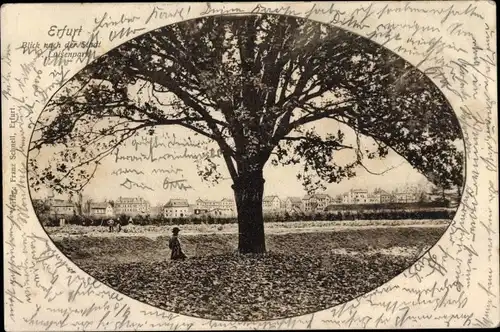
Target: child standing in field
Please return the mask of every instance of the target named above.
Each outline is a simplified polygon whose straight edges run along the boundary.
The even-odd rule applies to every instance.
[[[171,260],[182,260],[186,258],[185,254],[182,251],[180,242],[178,238],[178,233],[179,235],[180,230],[178,227],[174,227],[172,231],[173,232],[172,236],[169,241],[169,247],[171,250]]]

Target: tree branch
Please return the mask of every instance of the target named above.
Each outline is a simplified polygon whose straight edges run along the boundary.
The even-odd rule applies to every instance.
[[[291,136],[293,137],[285,136],[287,137],[283,137],[282,140],[295,141],[307,140],[308,141],[313,142],[313,143],[318,141],[318,139],[316,138],[304,136]],[[340,151],[340,149],[353,149],[353,147],[337,143],[336,142],[336,147],[338,147]]]

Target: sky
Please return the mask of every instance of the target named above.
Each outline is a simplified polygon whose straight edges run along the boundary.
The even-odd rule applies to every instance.
[[[217,147],[214,143],[205,141],[201,136],[193,136],[189,130],[175,126],[163,126],[158,129],[153,137],[144,134],[130,140],[115,153],[103,159],[94,177],[85,188],[83,195],[96,201],[113,200],[119,197],[142,197],[154,205],[162,205],[172,198],[185,198],[192,202],[199,198],[219,200],[226,197],[233,198],[232,182],[222,159],[214,159],[220,165],[219,169],[224,179],[218,184],[203,182],[197,173],[196,163],[192,159],[172,157],[183,156],[187,145],[189,154],[195,154]],[[373,175],[358,167],[356,178],[342,180],[340,184],[327,184],[326,192],[333,196],[355,188],[364,188],[370,190],[381,188],[389,191],[407,186],[425,186],[430,184],[426,179],[398,154],[391,150],[386,158],[379,160],[366,160],[365,165],[373,172],[388,171],[381,175]],[[301,166],[273,166],[269,161],[264,169],[265,186],[264,195],[293,196],[302,196],[307,193],[296,176]],[[346,135],[345,144],[355,144],[355,137],[351,129],[332,120],[323,120],[314,123],[315,130],[321,135],[336,132],[340,128]],[[352,161],[354,157],[351,151],[339,151],[335,160],[340,164]],[[42,163],[48,163],[51,159],[50,149],[43,150],[37,159]],[[373,142],[370,138],[362,137],[361,142],[362,147],[369,147]],[[44,189],[31,195],[36,198],[48,195],[50,191]],[[174,187],[167,182],[181,180],[184,188]],[[60,199],[66,197],[57,195]]]

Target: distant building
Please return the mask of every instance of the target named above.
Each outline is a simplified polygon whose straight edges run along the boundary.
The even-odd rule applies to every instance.
[[[236,204],[234,200],[229,198],[225,198],[220,201],[214,200],[207,200],[199,198],[195,201],[195,204],[193,208],[193,212],[195,216],[201,216],[224,217],[232,217],[236,216]]]
[[[397,192],[393,194],[394,198],[394,202],[399,203],[408,203],[417,202],[418,200],[417,194],[416,193],[408,192]]]
[[[115,216],[115,213],[113,204],[109,203],[108,203],[106,207],[106,213],[105,211],[106,217],[111,217]]]
[[[90,214],[91,216],[100,217],[104,217],[106,216],[106,212],[107,204],[105,203],[91,203],[90,206]]]
[[[225,198],[220,201],[220,209],[222,212],[223,217],[233,217],[237,216],[237,208],[235,200],[230,198]]]
[[[351,204],[350,200],[350,196],[348,192],[346,194],[345,192],[342,196],[342,203],[345,204]]]
[[[265,196],[263,199],[263,210],[266,211],[279,211],[281,208],[281,201],[278,196]]]
[[[225,198],[221,200],[220,205],[221,208],[224,209],[236,210],[236,204],[234,200],[234,199],[229,198]]]
[[[114,203],[114,209],[116,214],[119,215],[135,216],[141,214],[149,214],[151,211],[151,207],[149,202],[145,200],[141,197],[119,197]]]
[[[316,211],[318,207],[318,204],[316,200],[310,196],[305,196],[303,199],[303,204],[304,210],[305,212],[309,212]]]
[[[364,204],[368,203],[368,191],[364,189],[353,189],[346,193],[343,200],[345,205],[346,204]]]
[[[327,206],[330,205],[332,199],[331,198],[328,194],[315,194],[313,195],[309,195],[304,197],[303,200],[303,204],[305,212],[320,211],[324,211]]]
[[[108,202],[109,203],[103,202],[105,203],[91,203],[90,206],[90,210],[89,212],[91,216],[98,217],[113,217],[115,214],[114,208],[113,208],[112,204]]]
[[[183,218],[191,216],[192,214],[193,207],[189,205],[188,201],[185,199],[171,199],[165,204],[164,209],[164,216],[167,218]]]
[[[150,215],[153,216],[159,216],[164,214],[164,205],[155,205],[157,206],[152,206],[150,210]]]
[[[221,206],[221,201],[211,200],[204,200],[200,198],[198,198],[195,203],[196,208],[199,209],[208,209],[206,210],[220,208]]]
[[[343,204],[343,196],[341,195],[337,195],[333,198],[332,196],[330,204],[339,205],[339,204]]]
[[[330,205],[331,199],[331,197],[327,194],[315,194],[314,197],[317,200],[318,204],[318,209],[322,211],[326,208],[326,206]]]
[[[66,215],[64,216],[74,215],[76,211],[76,208],[73,202],[66,202],[63,200],[53,200],[49,203],[50,205],[50,213],[54,215]]]
[[[284,205],[283,208],[288,212],[298,212],[303,210],[303,203],[301,198],[299,197],[287,197],[284,202],[283,205]]]
[[[193,210],[193,215],[198,216],[204,216],[208,214],[209,209],[203,208],[199,208],[196,204]]]
[[[394,200],[394,196],[389,193],[383,190],[380,190],[378,193],[378,194],[380,197],[380,203],[384,204],[388,203],[392,203]]]
[[[376,193],[372,193],[374,194],[368,194],[367,199],[367,203],[372,204],[379,204],[381,203],[381,199],[380,194]]]

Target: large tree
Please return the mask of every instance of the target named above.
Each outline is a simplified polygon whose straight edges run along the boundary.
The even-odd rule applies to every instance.
[[[89,65],[68,82],[64,88],[51,99],[37,125],[31,147],[32,186],[48,185],[57,190],[78,191],[90,181],[101,159],[113,152],[126,140],[142,131],[153,134],[156,127],[171,125],[182,126],[217,143],[233,182],[239,225],[239,252],[265,252],[262,202],[264,186],[263,169],[268,160],[283,165],[302,163],[303,167],[298,177],[311,192],[325,181],[331,183],[353,176],[365,158],[384,157],[390,148],[407,160],[413,167],[432,180],[450,182],[461,186],[463,155],[455,143],[462,138],[458,121],[445,98],[425,75],[398,56],[365,38],[335,27],[299,18],[275,15],[205,17],[160,28],[133,39],[112,50]],[[356,143],[346,145],[344,132],[340,131],[325,135],[319,135],[311,124],[322,119],[336,121],[353,129],[357,135]],[[57,153],[60,161],[38,170],[35,151],[54,144],[65,146]],[[202,177],[218,180],[216,164],[208,158],[208,165],[199,172]],[[342,163],[335,159],[338,150],[353,150],[356,156],[352,162]],[[359,136],[368,136],[377,143],[373,151],[362,148]]]

